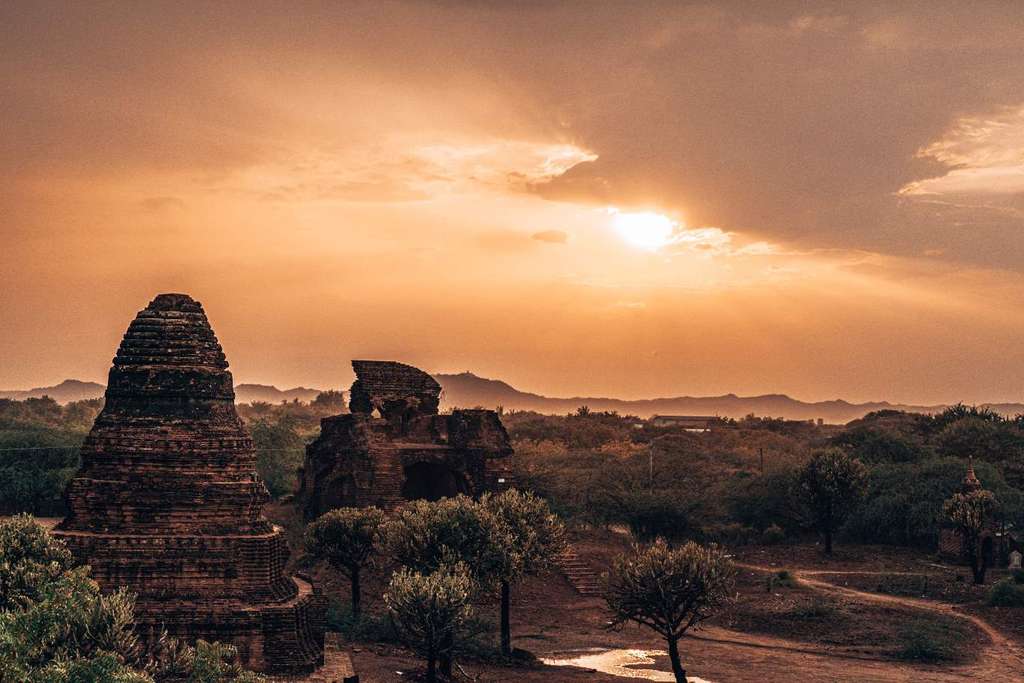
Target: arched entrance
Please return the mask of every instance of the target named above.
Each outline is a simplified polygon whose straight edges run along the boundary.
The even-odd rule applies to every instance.
[[[468,494],[470,491],[467,480],[463,474],[443,464],[428,462],[419,462],[403,467],[405,478],[401,492],[403,497],[407,500],[422,500],[435,501],[445,497],[455,496],[461,493]]]

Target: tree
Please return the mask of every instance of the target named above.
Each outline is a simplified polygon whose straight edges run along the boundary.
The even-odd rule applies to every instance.
[[[678,642],[685,632],[710,616],[729,601],[734,585],[734,567],[720,548],[714,545],[705,547],[691,541],[674,550],[664,540],[660,539],[648,547],[634,546],[633,553],[616,557],[610,574],[607,601],[613,613],[613,624],[617,626],[630,621],[650,627],[667,641],[672,667],[677,683],[686,683],[686,673],[679,657]]]
[[[489,512],[497,528],[494,538],[501,544],[502,556],[498,571],[501,593],[501,647],[504,655],[512,654],[510,620],[511,598],[511,584],[521,579],[523,575],[541,570],[550,565],[554,557],[565,547],[564,528],[561,522],[551,511],[546,501],[530,493],[509,490],[499,494],[485,494],[479,503]]]
[[[943,510],[962,538],[966,555],[972,571],[974,584],[983,584],[988,566],[988,558],[979,550],[981,536],[994,515],[997,505],[996,497],[988,490],[976,489],[961,493],[955,493],[944,503]]]
[[[311,403],[311,407],[322,413],[336,414],[344,411],[345,405],[344,392],[336,390],[328,390],[320,392]]]
[[[467,496],[461,495],[435,501],[414,501],[402,507],[386,524],[384,534],[388,551],[401,565],[420,574],[427,575],[447,567],[462,564],[470,575],[472,592],[493,587],[504,565],[504,548],[508,546],[498,538],[499,531],[493,519],[486,509]],[[438,655],[442,674],[450,679],[454,645],[449,643],[442,647]]]
[[[838,449],[832,448],[817,452],[800,472],[799,489],[817,528],[824,536],[826,553],[831,555],[833,534],[857,505],[862,497],[866,484],[867,470],[861,462]]]
[[[477,587],[490,586],[496,578],[503,561],[503,547],[495,537],[495,526],[486,509],[464,494],[435,501],[414,501],[405,505],[390,518],[384,529],[385,543],[389,553],[403,566],[425,574],[444,566],[464,563]]]
[[[362,568],[367,564],[375,550],[384,519],[384,513],[376,507],[364,508],[341,508],[327,512],[308,526],[305,535],[306,549],[315,557],[325,560],[334,568],[345,574],[350,579],[352,598],[352,614],[359,618],[361,600],[360,577]]]
[[[383,598],[411,647],[426,659],[427,668],[426,683],[435,683],[437,679],[437,664],[451,659],[458,635],[471,615],[470,597],[473,591],[473,581],[464,564],[459,564],[452,567],[441,567],[427,574],[402,568],[393,575]]]
[[[250,427],[257,457],[257,471],[264,480],[271,495],[275,498],[294,492],[297,482],[297,472],[303,461],[305,450],[305,442],[296,429],[297,421],[286,414],[275,422],[265,419],[260,419],[252,423]]]

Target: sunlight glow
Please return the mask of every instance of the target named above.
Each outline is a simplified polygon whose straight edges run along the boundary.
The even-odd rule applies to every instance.
[[[611,207],[608,212],[613,215],[613,227],[619,235],[627,244],[640,249],[655,251],[672,242],[678,224],[667,216],[653,212],[639,212],[627,213]]]

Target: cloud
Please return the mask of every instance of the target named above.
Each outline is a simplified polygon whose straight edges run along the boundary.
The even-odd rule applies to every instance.
[[[546,230],[532,234],[531,239],[547,243],[558,244],[567,244],[568,236],[566,232],[559,230]]]
[[[901,188],[900,194],[910,197],[928,195],[993,195],[1024,193],[1024,104],[985,116],[973,115],[960,118],[953,127],[938,140],[924,147],[918,152],[918,156],[937,160],[949,170],[944,174],[910,183]]]

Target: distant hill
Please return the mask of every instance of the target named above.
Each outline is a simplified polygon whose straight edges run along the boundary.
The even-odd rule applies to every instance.
[[[250,384],[240,384],[235,386],[236,403],[242,403],[265,402],[275,404],[285,401],[291,402],[296,399],[302,402],[310,402],[320,393],[320,389],[300,387],[282,390],[272,385]]]
[[[68,379],[55,386],[35,388],[27,390],[0,391],[0,397],[19,400],[49,396],[59,403],[64,404],[75,401],[103,397],[105,386],[98,383]],[[271,385],[249,384],[240,384],[235,387],[237,403],[265,402],[277,404],[283,401],[292,401],[296,398],[303,402],[312,401],[322,390],[302,387],[283,390]]]
[[[444,389],[443,404],[449,407],[479,407],[527,410],[551,414],[568,414],[583,404],[596,411],[614,411],[646,418],[654,414],[705,415],[739,418],[749,414],[799,420],[822,419],[826,422],[842,424],[876,410],[890,409],[932,414],[945,409],[944,405],[927,406],[894,404],[885,401],[855,404],[840,400],[817,402],[804,402],[782,394],[741,397],[733,394],[711,397],[691,397],[687,396],[637,400],[626,400],[602,397],[555,398],[519,391],[503,381],[482,378],[466,372],[458,374],[439,374],[434,376]],[[997,404],[991,408],[1008,415],[1024,412],[1024,404]]]
[[[100,397],[104,395],[105,385],[93,382],[84,382],[72,379],[67,379],[57,385],[48,387],[40,387],[27,390],[0,391],[0,398],[23,400],[29,398],[39,398],[47,396],[62,404]]]
[[[780,393],[743,397],[733,394],[710,397],[693,397],[687,396],[634,400],[627,400],[603,397],[550,397],[518,390],[504,381],[479,377],[470,372],[433,375],[443,388],[442,405],[446,407],[477,407],[527,410],[550,414],[567,414],[584,405],[595,411],[614,411],[646,418],[656,414],[671,415],[715,415],[737,419],[749,414],[799,420],[823,419],[827,423],[843,424],[873,411],[888,409],[922,413],[934,413],[945,409],[945,405],[910,405],[885,402],[852,403],[842,400],[804,402]],[[101,384],[68,379],[55,386],[16,391],[0,391],[0,398],[22,399],[47,395],[60,403],[102,397],[105,387]],[[275,404],[296,399],[309,403],[320,393],[321,389],[300,387],[283,390],[271,385],[241,384],[235,386],[237,403],[265,402]],[[1009,416],[1024,413],[1024,404],[1018,403],[983,404],[999,413]]]

